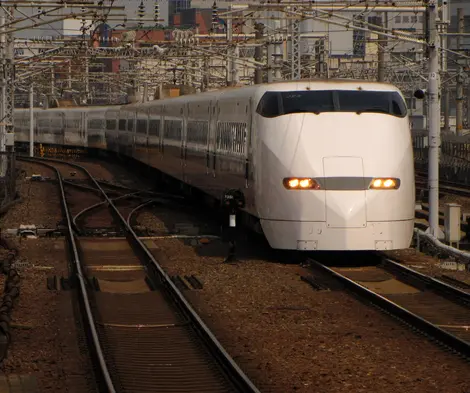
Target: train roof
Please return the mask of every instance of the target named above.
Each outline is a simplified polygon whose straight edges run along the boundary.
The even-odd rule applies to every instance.
[[[143,110],[164,105],[177,105],[182,103],[201,102],[222,98],[246,99],[252,98],[257,102],[266,91],[286,91],[323,90],[338,89],[376,91],[395,91],[401,93],[397,87],[388,83],[364,80],[346,79],[304,79],[302,80],[297,80],[267,83],[254,85],[244,86],[225,87],[220,89],[204,92],[154,100],[144,103],[137,103],[121,105],[79,107],[67,108],[54,108],[49,111],[59,111],[64,110],[71,111],[96,111],[103,110],[107,111],[120,110]]]
[[[227,87],[215,90],[199,93],[161,99],[147,102],[146,104],[138,103],[124,106],[130,110],[135,108],[144,109],[167,104],[171,105],[183,102],[188,103],[200,101],[207,101],[212,99],[225,98],[234,98],[251,97],[255,100],[259,100],[266,91],[287,91],[345,89],[351,89],[375,91],[395,91],[400,92],[398,88],[392,84],[365,80],[343,79],[314,79],[310,80],[300,80],[276,82],[245,86]]]

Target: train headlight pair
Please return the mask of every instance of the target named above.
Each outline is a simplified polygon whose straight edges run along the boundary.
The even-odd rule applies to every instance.
[[[321,186],[316,180],[311,178],[297,177],[292,177],[288,178],[284,178],[283,183],[284,187],[289,190],[320,190]],[[397,190],[400,186],[400,180],[397,178],[373,178],[369,184],[368,189],[379,190]]]
[[[398,189],[400,185],[400,183],[399,179],[395,178],[373,178],[369,186],[369,189]]]
[[[298,178],[295,177],[291,178],[285,178],[283,181],[284,187],[288,189],[306,190],[311,189],[320,189],[320,186],[314,179],[310,178]]]

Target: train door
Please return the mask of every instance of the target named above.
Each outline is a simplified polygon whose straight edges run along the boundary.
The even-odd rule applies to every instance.
[[[253,152],[252,133],[253,132],[252,127],[252,99],[251,97],[246,107],[246,117],[247,121],[245,139],[245,188],[249,188],[253,178],[252,171]]]
[[[182,171],[183,181],[187,181],[186,177],[187,175],[187,128],[189,109],[189,103],[187,103],[183,106],[182,113],[182,122],[181,141],[182,139],[181,146],[182,169]]]
[[[213,99],[210,103],[209,108],[210,116],[209,120],[210,128],[210,133],[208,151],[208,160],[207,158],[209,168],[208,173],[215,177],[216,177],[217,153],[217,123],[219,107],[218,106],[218,102]]]
[[[253,120],[253,100],[251,97],[248,104],[247,113],[247,129],[246,140],[245,183],[245,190],[244,190],[246,202],[246,206],[248,210],[254,210],[256,205],[255,200],[255,189],[254,185],[255,181],[254,172],[255,167],[254,164],[256,159],[255,155],[256,147],[256,131]]]
[[[159,143],[160,151],[160,156],[162,161],[164,158],[164,152],[165,148],[164,146],[165,140],[164,142],[165,134],[165,123],[166,113],[167,109],[165,104],[161,108],[161,115],[160,120],[161,118],[160,129]]]
[[[134,156],[133,155],[132,153],[134,149],[135,141],[135,112],[132,110],[128,112],[128,119],[127,126],[126,139],[125,154],[130,157]]]
[[[33,126],[35,138],[36,142],[37,141],[39,133],[39,124],[38,126],[39,117],[37,112],[36,111],[33,115]]]
[[[57,136],[55,139],[56,143],[63,146],[66,144],[66,138],[67,126],[66,121],[65,112],[60,112],[60,123],[59,127],[56,132],[57,132]]]
[[[80,135],[83,142],[83,146],[86,147],[89,145],[89,140],[87,139],[91,137],[90,136],[88,130],[88,119],[90,115],[90,112],[87,112],[84,111],[80,112],[78,128],[79,134]]]
[[[150,123],[151,119],[150,112],[150,108],[143,112],[143,115],[146,120],[145,127],[145,131],[143,135],[143,143],[144,157],[144,161],[148,166],[150,163],[149,159],[150,154],[149,145]]]
[[[137,111],[137,109],[136,109],[131,112],[134,119],[134,124],[132,132],[131,149],[129,153],[131,157],[137,157],[137,151],[140,150],[140,143],[141,145],[139,134],[139,115]]]

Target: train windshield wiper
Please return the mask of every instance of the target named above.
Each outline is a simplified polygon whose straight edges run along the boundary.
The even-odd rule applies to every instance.
[[[285,113],[283,114],[288,114],[305,113],[315,113],[313,114],[318,115],[322,112],[319,110],[313,110],[303,109],[299,109],[297,110],[293,110]]]
[[[359,114],[370,112],[368,113],[372,112],[381,113],[390,114],[390,112],[380,107],[373,107],[371,108],[363,109],[356,111],[356,114],[361,115]]]

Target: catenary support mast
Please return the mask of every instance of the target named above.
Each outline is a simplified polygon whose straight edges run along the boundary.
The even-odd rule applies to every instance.
[[[429,229],[426,231],[436,238],[442,238],[443,234],[439,226],[439,160],[440,138],[440,96],[439,49],[439,37],[436,23],[438,11],[437,0],[429,0],[428,7],[429,7],[428,40],[429,66],[428,93],[428,108],[429,130],[429,159],[428,176],[429,198]]]

